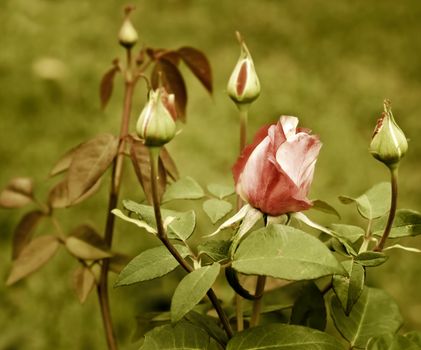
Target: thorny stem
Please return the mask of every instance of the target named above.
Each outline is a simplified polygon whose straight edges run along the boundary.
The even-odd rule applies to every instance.
[[[194,270],[179,253],[169,240],[164,229],[160,207],[160,202],[158,190],[158,164],[160,148],[150,147],[151,180],[153,204],[157,228],[157,233],[158,237],[181,266],[189,273]],[[233,332],[229,323],[229,321],[218,300],[213,290],[214,289],[208,289],[207,295],[214,307],[221,321],[223,327],[229,339],[233,336]]]
[[[115,220],[115,216],[111,212],[117,205],[120,188],[123,169],[124,153],[129,126],[132,103],[134,84],[132,77],[131,64],[131,49],[126,49],[127,57],[126,55],[127,64],[125,74],[125,85],[123,111],[120,130],[118,152],[113,162],[111,178],[111,186],[109,196],[104,238],[105,243],[111,248],[112,244]],[[108,289],[108,283],[109,259],[103,259],[100,280],[97,287],[97,291],[108,347],[109,350],[117,350],[118,348],[115,334],[112,323],[109,300]]]
[[[395,216],[397,207],[398,187],[398,167],[390,167],[391,177],[391,205],[389,214],[386,226],[381,239],[374,249],[374,251],[379,251],[380,253],[383,249],[387,239],[390,233]]]

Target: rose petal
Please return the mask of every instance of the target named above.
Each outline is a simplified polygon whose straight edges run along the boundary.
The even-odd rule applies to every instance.
[[[298,212],[309,208],[313,205],[307,196],[313,176],[318,154],[322,145],[317,136],[309,134],[310,130],[302,128],[297,129],[298,118],[290,116],[282,116],[277,124],[266,126],[259,130],[252,145],[247,146],[233,168],[233,172],[236,183],[236,190],[239,195],[252,206],[267,214],[275,216],[291,212]]]
[[[276,155],[276,159],[278,163],[285,172],[298,187],[301,187],[306,177],[302,175],[308,173],[308,169],[310,165],[315,165],[314,160],[317,159],[318,154],[321,147],[321,144],[317,137],[309,135],[305,133],[300,133],[291,137],[278,148]]]
[[[246,163],[250,156],[253,151],[262,140],[267,136],[268,130],[273,124],[268,124],[270,125],[266,125],[259,129],[259,130],[256,134],[252,144],[246,146],[237,160],[237,161],[232,168],[233,175],[235,183],[237,183],[240,175],[243,170]]]
[[[286,138],[288,139],[296,134],[296,130],[299,121],[297,117],[291,116],[281,116],[280,120],[280,124],[281,124]]]

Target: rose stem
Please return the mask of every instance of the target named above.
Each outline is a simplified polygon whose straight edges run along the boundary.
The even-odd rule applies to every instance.
[[[262,305],[262,299],[264,291],[266,280],[266,276],[258,276],[256,285],[255,294],[259,298],[254,301],[253,305],[252,318],[251,316],[250,327],[258,326],[257,325],[259,324],[260,316]]]
[[[394,167],[390,167],[391,177],[391,205],[389,214],[386,226],[380,241],[374,249],[374,251],[379,251],[380,253],[383,249],[387,239],[390,233],[395,216],[397,207],[398,187],[398,166]]]
[[[117,205],[121,182],[122,172],[123,172],[124,150],[126,142],[126,137],[128,133],[134,86],[131,64],[132,59],[131,54],[131,49],[127,47],[126,54],[126,62],[124,100],[119,139],[118,153],[113,162],[111,180],[111,186],[109,195],[107,216],[106,221],[104,237],[105,242],[111,249],[114,229],[115,217],[111,212]],[[112,323],[109,300],[108,289],[108,283],[109,259],[102,260],[102,266],[99,284],[97,287],[97,291],[108,347],[109,350],[117,350],[118,348],[114,330]]]
[[[258,298],[254,301],[253,306],[252,315],[250,323],[250,327],[253,327],[258,325],[259,324],[260,316],[262,305],[262,299],[264,292],[266,281],[266,276],[258,276],[257,279],[255,291],[255,296]],[[267,217],[268,216],[264,215],[264,221],[266,227],[268,223]]]
[[[247,139],[248,110],[250,106],[246,105],[236,104],[239,110],[240,122],[240,156],[246,145]],[[236,310],[237,330],[241,332],[244,328],[243,307],[243,298],[238,294],[235,295]],[[242,207],[243,203],[240,197],[237,194],[237,211]]]
[[[158,165],[160,148],[156,147],[150,147],[149,152],[151,168],[151,175],[152,193],[153,205],[157,229],[157,236],[182,267],[189,273],[194,270],[178,252],[167,237],[163,224],[160,208],[160,202],[158,190]],[[207,294],[217,313],[224,329],[229,339],[233,336],[233,332],[229,323],[229,321],[218,300],[212,288],[208,290]]]
[[[249,105],[238,104],[240,120],[240,154],[241,154],[246,145],[247,139],[247,133],[248,115]]]

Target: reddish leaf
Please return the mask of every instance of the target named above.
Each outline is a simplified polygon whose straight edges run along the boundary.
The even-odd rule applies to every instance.
[[[163,49],[156,49],[148,47],[145,50],[146,54],[153,60],[157,60],[160,56],[161,55],[167,50]]]
[[[160,73],[162,76],[162,81],[163,85],[167,92],[175,95],[175,99],[177,114],[181,121],[185,122],[185,118],[187,99],[187,93],[185,83],[183,78],[181,74],[176,65],[164,58],[157,61],[151,74],[151,82],[153,90],[159,88],[159,79]]]
[[[110,257],[112,256],[107,245],[103,239],[91,226],[87,225],[80,225],[72,231],[72,233],[66,238],[65,245],[67,249],[70,253],[78,258],[86,260],[98,260]]]
[[[3,191],[0,192],[0,207],[7,208],[20,208],[32,202],[33,198],[33,182],[31,178],[23,177],[18,177],[11,179]]]
[[[11,179],[8,185],[7,184],[7,188],[16,192],[24,195],[31,196],[33,195],[33,181],[31,178],[25,177],[18,177]]]
[[[133,259],[123,254],[118,253],[114,253],[113,257],[109,259],[110,263],[109,266],[110,270],[118,274],[122,271],[125,266]]]
[[[184,62],[203,85],[209,93],[212,93],[212,76],[211,67],[209,61],[204,53],[194,48],[190,47],[183,47],[178,50],[178,52]]]
[[[114,78],[116,73],[120,70],[119,69],[118,65],[115,65],[105,73],[101,81],[100,86],[100,95],[101,109],[105,109],[106,106],[108,102],[112,95]]]
[[[69,206],[68,192],[67,183],[67,178],[65,178],[65,179],[56,184],[50,191],[48,197],[48,202],[50,207],[55,208],[64,208],[68,206]]]
[[[23,249],[16,260],[13,260],[12,269],[6,283],[9,286],[39,269],[47,263],[55,254],[59,247],[59,242],[57,237],[50,235],[44,235],[34,239],[27,245]]]
[[[179,64],[180,60],[180,56],[177,51],[175,51],[164,49],[158,48],[160,49],[146,48],[146,54],[153,60],[165,59],[177,66]]]
[[[23,216],[15,229],[13,236],[13,240],[12,259],[16,259],[20,254],[24,248],[30,241],[32,237],[33,232],[35,228],[40,221],[45,215],[42,211],[37,210],[33,211],[27,213]]]
[[[178,66],[178,65],[180,61],[180,56],[177,51],[167,51],[159,55],[159,59],[164,59],[171,62],[173,65]]]
[[[103,134],[83,144],[76,150],[69,169],[67,180],[68,202],[72,203],[85,194],[100,178],[112,162],[116,155],[118,150],[118,139],[114,136],[110,134]]]
[[[179,173],[175,163],[168,151],[165,147],[162,147],[161,150],[160,154],[160,158],[166,171],[169,176],[173,181],[177,181],[179,178]]]
[[[68,150],[64,155],[63,154],[60,158],[50,171],[49,176],[51,177],[61,173],[65,171],[69,168],[74,155],[77,150],[82,144],[80,144]]]
[[[95,184],[91,187],[83,194],[78,198],[72,201],[69,205],[70,206],[76,205],[84,201],[89,198],[97,192],[100,188],[102,180],[100,177]]]
[[[8,189],[4,189],[0,194],[0,207],[12,209],[15,208],[20,208],[28,204],[32,201],[32,198],[13,191]]]
[[[90,188],[81,196],[71,202],[69,200],[68,188],[67,183],[68,179],[66,178],[58,183],[50,190],[48,198],[48,202],[51,208],[66,208],[80,203],[87,199],[93,195],[99,190],[101,183],[101,178]]]
[[[74,271],[73,276],[73,287],[80,302],[82,304],[85,302],[90,293],[93,289],[95,285],[95,277],[92,271],[88,267],[80,266]]]
[[[133,138],[130,149],[130,157],[137,177],[144,191],[146,199],[150,203],[152,203],[152,192],[150,172],[151,170],[150,166],[149,153],[149,149],[144,145],[142,141]],[[159,192],[160,199],[165,191],[166,185],[166,172],[163,164],[160,159],[159,164],[158,186]]]

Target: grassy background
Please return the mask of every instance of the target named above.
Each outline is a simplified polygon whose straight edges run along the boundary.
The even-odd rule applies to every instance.
[[[184,70],[189,92],[188,123],[170,147],[183,175],[193,176],[203,184],[211,182],[230,183],[230,168],[237,153],[237,112],[225,94],[225,84],[240,52],[234,36],[235,29],[242,32],[252,53],[262,86],[262,94],[251,110],[249,136],[262,124],[272,122],[282,114],[299,116],[301,125],[312,128],[320,136],[324,144],[318,163],[311,197],[324,199],[339,207],[345,222],[359,222],[351,208],[342,206],[336,199],[338,194],[358,195],[377,182],[387,180],[387,172],[381,164],[373,160],[367,151],[372,130],[381,111],[383,97],[392,99],[395,117],[411,141],[409,152],[401,167],[399,207],[421,210],[421,143],[417,138],[421,133],[420,103],[421,89],[420,31],[421,2],[414,0],[400,1],[388,0],[378,1],[234,0],[230,1],[157,0],[135,2],[137,9],[133,16],[142,43],[155,47],[176,48],[185,45],[194,46],[206,52],[213,66],[215,94],[211,99],[188,71]],[[123,55],[115,40],[121,22],[123,1],[92,1],[3,0],[0,4],[0,21],[2,28],[0,39],[0,159],[1,163],[0,184],[5,184],[14,175],[32,176],[37,182],[39,195],[42,199],[49,182],[44,184],[51,165],[66,149],[98,133],[118,130],[121,111],[121,79],[117,79],[115,93],[105,113],[99,110],[98,83],[113,58]],[[41,272],[8,289],[0,282],[0,349],[103,349],[102,328],[95,297],[91,296],[83,307],[78,304],[70,288],[71,272],[77,264],[63,250]],[[387,264],[369,272],[369,283],[383,287],[396,298],[406,319],[404,329],[421,329],[420,259],[418,255],[393,252]],[[166,307],[175,283],[174,277],[111,291],[116,326],[123,349],[135,349],[137,345],[131,342],[135,316],[146,308]],[[103,228],[107,184],[99,194],[80,208],[62,211],[59,216],[69,229],[76,220],[94,223],[99,229]],[[10,268],[11,234],[22,211],[0,211],[0,280],[5,281]],[[118,222],[116,245],[133,254],[155,241]],[[129,173],[122,197],[140,198],[142,193]],[[143,87],[137,90],[133,113],[134,119],[141,110],[145,94]],[[203,223],[198,229],[199,233],[208,232],[211,226]],[[421,248],[420,240],[413,239],[405,242]],[[46,225],[39,230],[46,234],[52,228]],[[330,218],[323,216],[320,221],[327,223]]]

